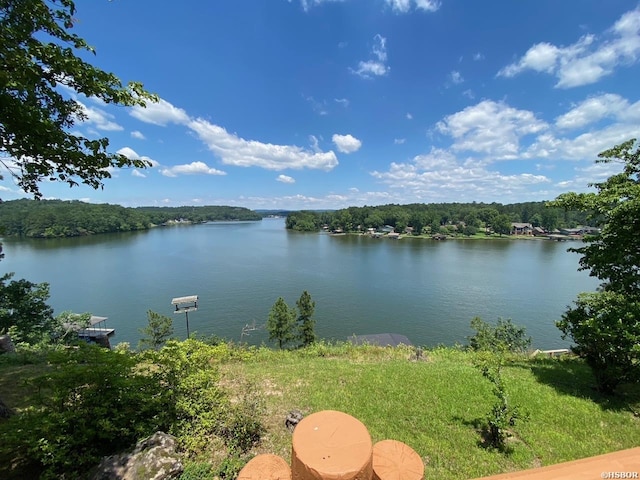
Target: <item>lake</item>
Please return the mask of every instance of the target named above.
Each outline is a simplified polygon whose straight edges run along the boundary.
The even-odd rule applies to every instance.
[[[185,315],[173,315],[171,299],[178,296],[199,295],[199,311],[188,314],[191,333],[216,334],[239,342],[244,325],[263,326],[277,297],[282,295],[292,307],[304,289],[309,291],[316,303],[316,333],[326,339],[344,340],[352,334],[395,333],[406,335],[415,345],[462,344],[472,332],[468,324],[475,315],[493,323],[501,316],[526,327],[535,348],[547,349],[568,347],[554,323],[580,291],[594,291],[599,283],[586,272],[577,272],[579,255],[565,251],[580,244],[539,240],[455,240],[439,241],[405,238],[398,240],[355,235],[335,236],[324,233],[287,232],[282,218],[253,222],[229,222],[156,228],[149,231],[54,240],[4,240],[5,259],[0,262],[0,272],[16,272],[14,279],[25,278],[33,282],[50,282],[50,303],[56,314],[68,310],[109,317],[108,326],[117,330],[110,343],[129,342],[135,347],[140,337],[138,329],[146,325],[146,311],[151,310],[173,317],[176,337],[186,337]],[[268,334],[260,328],[242,339],[255,344],[268,341]]]

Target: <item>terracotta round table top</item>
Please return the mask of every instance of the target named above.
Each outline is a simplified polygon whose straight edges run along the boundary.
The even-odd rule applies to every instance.
[[[247,463],[243,469],[239,472],[238,480],[291,480],[291,469],[285,460],[278,456],[270,454],[262,454],[255,457]]]
[[[315,413],[303,419],[295,428],[292,441],[292,472],[294,480],[320,479],[325,480],[341,479],[346,480],[370,480],[373,474],[372,459],[373,448],[371,438],[367,429],[364,424],[355,418],[342,412],[328,410]]]
[[[375,444],[373,448],[373,462],[374,480],[422,480],[424,475],[424,463],[418,454],[409,446],[401,442],[393,440],[384,440]]]

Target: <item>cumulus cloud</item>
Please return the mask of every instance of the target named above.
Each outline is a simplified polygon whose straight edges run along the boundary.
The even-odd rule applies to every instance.
[[[640,119],[640,102],[630,105],[628,101],[619,95],[615,94],[602,94],[588,98],[576,106],[568,112],[560,116],[556,120],[556,126],[562,129],[577,129],[599,121],[605,118],[613,118],[638,122]]]
[[[99,108],[88,106],[77,100],[75,101],[80,105],[83,114],[85,118],[82,122],[93,127],[98,130],[109,131],[119,131],[123,130],[123,127],[113,121],[114,116]]]
[[[532,112],[513,108],[502,102],[486,100],[446,117],[436,125],[437,130],[452,137],[454,141],[452,146],[453,150],[478,152],[489,155],[496,159],[515,159],[519,151],[520,140],[523,136],[540,133],[549,127],[546,123],[536,118]]]
[[[392,162],[387,171],[372,171],[371,175],[391,188],[403,191],[422,201],[451,201],[452,195],[459,200],[468,200],[493,201],[498,196],[517,196],[524,199],[530,188],[551,183],[546,176],[527,173],[506,175],[479,165],[458,160],[453,152],[443,149],[432,148],[429,153],[417,156],[408,162]]]
[[[189,121],[189,117],[185,111],[172,105],[172,104],[161,98],[157,103],[147,102],[146,107],[136,106],[132,107],[130,114],[135,118],[146,123],[149,123],[160,126],[165,126],[170,123],[179,124],[185,124]]]
[[[145,140],[146,139],[144,135],[139,131],[132,131],[130,135],[131,135],[131,137],[141,140]]]
[[[401,13],[408,13],[411,9],[412,5],[414,5],[416,9],[421,10],[427,12],[436,12],[440,7],[442,3],[438,0],[385,0],[387,4],[391,7],[394,12]]]
[[[158,167],[158,162],[147,156],[141,156],[134,150],[129,147],[124,147],[120,149],[115,153],[122,155],[126,157],[130,160],[143,160],[149,163],[151,167]]]
[[[358,139],[349,134],[345,135],[334,134],[332,137],[332,140],[336,147],[340,152],[347,153],[352,153],[360,149],[362,142]]]
[[[171,167],[161,169],[160,173],[165,176],[170,177],[175,177],[181,175],[198,175],[202,174],[211,175],[226,175],[226,172],[210,167],[205,163],[200,161],[195,161],[189,164],[176,165]]]
[[[289,176],[282,174],[276,178],[276,181],[283,183],[291,184],[295,183],[295,179]]]
[[[243,167],[255,166],[270,170],[297,169],[307,168],[312,169],[321,169],[327,171],[333,169],[338,163],[337,157],[333,151],[325,152],[313,152],[297,146],[285,145],[278,145],[247,140],[227,132],[224,128],[199,118],[190,121],[187,126],[204,142],[211,151],[219,157],[224,164]]]
[[[206,145],[209,150],[219,157],[223,164],[244,167],[258,167],[270,170],[299,169],[307,168],[311,169],[332,170],[338,163],[336,155],[333,151],[323,152],[318,149],[312,151],[293,145],[280,145],[244,139],[235,134],[230,133],[224,128],[201,118],[192,118],[182,109],[176,107],[162,98],[158,103],[149,105],[147,109],[134,107],[132,115],[142,121],[162,126],[172,123],[181,124],[193,132]],[[202,168],[203,162],[195,162],[189,165],[194,173],[218,174],[219,170]],[[172,167],[164,169],[165,174],[184,173]]]
[[[618,21],[600,37],[590,34],[585,35],[569,46],[557,46],[547,42],[541,42],[534,45],[517,61],[502,68],[496,75],[511,78],[527,70],[554,75],[557,79],[556,88],[569,88],[596,83],[602,78],[613,73],[616,68],[622,65],[628,65],[635,64],[640,57],[640,7],[622,15]]]
[[[359,61],[357,69],[350,69],[351,72],[365,78],[372,78],[372,76],[383,76],[387,74],[390,69],[386,63],[387,59],[386,44],[386,38],[381,36],[379,33],[374,36],[374,44],[372,48],[372,59],[365,61]]]

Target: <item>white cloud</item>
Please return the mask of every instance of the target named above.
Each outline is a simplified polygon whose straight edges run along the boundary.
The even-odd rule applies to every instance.
[[[534,142],[522,153],[522,158],[538,158],[571,160],[592,162],[599,152],[606,150],[631,138],[636,138],[638,130],[636,123],[615,123],[597,130],[586,132],[572,138],[566,138],[558,137],[552,133],[548,133],[538,136]]]
[[[346,0],[300,0],[302,7],[305,12],[312,8],[312,7],[320,5],[324,3],[335,2],[342,2]],[[289,0],[290,4],[292,0]]]
[[[324,116],[328,114],[327,106],[327,102],[325,101],[319,101],[315,99],[311,96],[304,96],[304,99],[311,104],[313,110],[320,115]]]
[[[464,82],[464,79],[459,71],[453,71],[449,74],[449,78],[452,83],[456,84],[460,84]]]
[[[137,169],[133,169],[131,173],[132,176],[140,178],[146,178],[146,175],[142,173]]]
[[[224,164],[245,167],[255,166],[270,170],[297,169],[303,168],[329,170],[333,169],[338,163],[337,157],[333,151],[325,152],[314,152],[303,149],[297,146],[283,145],[277,145],[244,139],[229,133],[222,127],[213,124],[200,118],[189,121],[188,126],[207,146],[214,154],[218,155]]]
[[[141,156],[135,151],[129,147],[124,147],[120,149],[115,153],[122,155],[126,157],[130,160],[144,160],[150,163],[152,167],[156,167],[160,164],[156,161],[147,156]]]
[[[468,89],[462,92],[462,94],[466,97],[470,99],[474,99],[475,98],[475,94],[474,93],[471,89]]]
[[[609,30],[599,37],[592,34],[585,35],[573,44],[566,47],[559,47],[547,42],[543,42],[533,45],[521,59],[501,69],[497,76],[512,77],[524,71],[529,70],[554,75],[558,80],[555,86],[559,88],[568,88],[595,83],[605,76],[612,74],[618,66],[635,64],[640,57],[640,7],[624,14]]]
[[[403,144],[407,141],[406,140],[405,138],[395,138],[394,140],[394,144],[398,145],[399,144]]]
[[[199,161],[195,161],[189,164],[177,165],[159,170],[161,174],[168,177],[175,177],[179,175],[220,175],[226,175],[226,172],[209,167],[206,163]]]
[[[352,153],[360,149],[362,142],[356,138],[349,134],[345,135],[334,134],[332,137],[332,140],[336,147],[340,152],[347,153]]]
[[[224,128],[201,118],[190,118],[185,111],[161,99],[158,103],[152,104],[146,109],[134,108],[131,114],[140,120],[162,126],[172,123],[182,124],[195,133],[211,152],[220,157],[222,164],[245,167],[258,167],[270,170],[297,169],[304,168],[330,170],[339,164],[335,152],[310,151],[294,145],[279,145],[244,139],[235,134],[228,133]],[[172,168],[166,168],[164,172],[175,173]],[[204,165],[200,162],[195,162],[189,165],[199,164]],[[217,173],[206,172],[212,175]]]
[[[371,76],[383,76],[387,74],[390,69],[386,64],[387,59],[386,44],[386,38],[381,36],[379,33],[374,36],[374,44],[372,48],[372,55],[376,58],[366,61],[359,61],[357,69],[350,69],[350,71],[364,78],[371,78]]]
[[[289,176],[281,174],[276,179],[276,181],[283,183],[291,184],[295,183],[295,179]]]
[[[387,172],[373,171],[371,175],[395,190],[402,191],[418,200],[427,201],[450,201],[453,196],[460,201],[494,201],[496,196],[509,197],[526,198],[532,188],[551,183],[546,176],[527,173],[506,175],[479,165],[468,165],[457,158],[451,151],[433,148],[429,153],[417,156],[409,162],[403,163],[392,162]]]
[[[98,130],[109,131],[119,131],[123,130],[123,127],[113,121],[114,116],[97,107],[89,107],[82,103],[76,100],[76,101],[81,107],[83,115],[86,117],[82,123],[91,125]]]
[[[346,108],[347,107],[349,106],[349,100],[345,98],[340,98],[342,99],[335,98],[334,101],[339,104]]]
[[[473,60],[476,61],[480,61],[484,59],[486,57],[480,52],[478,52],[473,55]]]
[[[413,115],[411,113],[407,113],[406,116],[406,117],[408,120],[412,120],[413,119]]]
[[[616,94],[603,94],[588,98],[576,106],[570,111],[560,116],[556,120],[556,126],[562,129],[572,129],[581,128],[585,126],[599,121],[605,118],[612,118],[628,120],[637,122],[640,121],[640,102],[630,105],[627,100]]]
[[[412,4],[415,4],[415,8],[421,10],[429,12],[436,12],[440,7],[442,3],[438,0],[385,0],[388,5],[391,6],[392,10],[398,13],[406,13],[410,11]]]
[[[146,123],[149,123],[160,126],[165,126],[170,123],[181,124],[185,124],[189,121],[189,117],[183,109],[177,108],[165,100],[161,99],[157,103],[147,102],[146,107],[134,106],[131,110],[130,114],[135,118]]]
[[[446,117],[436,125],[437,130],[454,138],[453,150],[470,151],[483,153],[497,159],[513,159],[519,154],[520,140],[523,136],[540,133],[549,127],[546,123],[537,119],[532,112],[513,108],[504,103],[485,100],[473,106],[468,107],[461,111]]]
[[[132,131],[130,135],[131,135],[131,137],[141,140],[145,140],[146,139],[144,135],[139,131]]]

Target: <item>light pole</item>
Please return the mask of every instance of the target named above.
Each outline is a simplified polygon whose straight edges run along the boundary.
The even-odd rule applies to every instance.
[[[187,334],[187,338],[191,337],[190,336],[188,314],[191,311],[197,311],[198,295],[190,295],[192,296],[177,297],[172,299],[172,305],[175,305],[174,313],[176,314],[184,312],[185,314]]]

